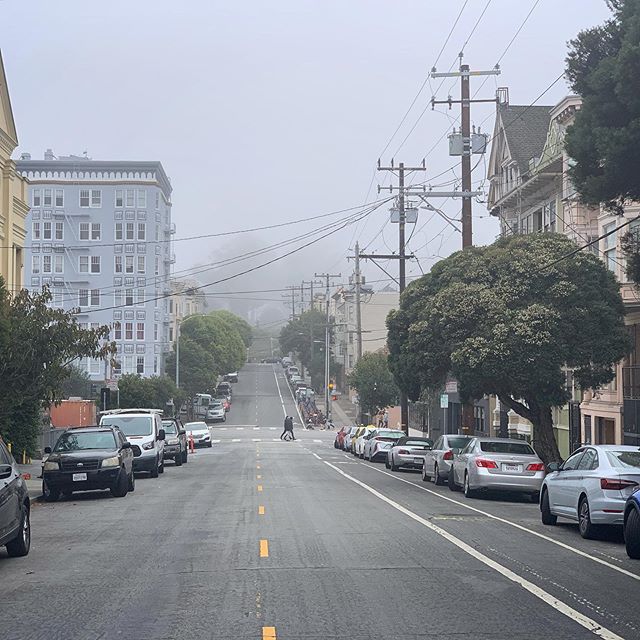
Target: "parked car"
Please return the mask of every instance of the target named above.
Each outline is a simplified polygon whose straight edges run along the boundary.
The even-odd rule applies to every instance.
[[[229,412],[231,408],[231,396],[224,392],[219,392],[221,393],[216,393],[216,397],[215,400],[222,402],[225,412]]]
[[[224,393],[231,401],[232,393],[232,387],[230,382],[225,382],[223,381],[218,384],[216,388],[216,395],[222,394]]]
[[[76,491],[99,490],[109,489],[113,497],[125,497],[129,491],[135,491],[134,462],[134,455],[140,456],[141,450],[137,445],[135,451],[120,429],[114,426],[96,426],[68,429],[60,435],[53,449],[46,447],[45,452],[48,456],[43,467],[43,496],[47,502],[55,502],[62,495],[69,496]]]
[[[349,451],[355,456],[355,446],[358,438],[364,433],[367,427],[362,425],[357,427],[355,432],[351,437],[349,443]]]
[[[225,373],[223,380],[226,382],[233,383],[237,383],[238,381],[238,372],[234,372],[226,374]]]
[[[286,356],[281,358],[281,362],[282,368],[286,370],[288,367],[292,365],[292,360],[290,357]]]
[[[629,557],[633,559],[640,559],[640,486],[632,490],[631,495],[627,498],[624,515],[624,535],[626,550]]]
[[[544,465],[531,446],[527,442],[513,439],[473,437],[458,456],[454,457],[449,479],[449,485],[452,490],[457,490],[462,487],[466,497],[475,497],[479,491],[489,489],[522,493],[529,495],[533,501],[537,502],[545,472]]]
[[[208,425],[204,422],[197,421],[199,422],[191,422],[186,424],[185,428],[189,437],[193,437],[194,445],[197,447],[202,446],[212,448],[211,434]]]
[[[353,447],[353,452],[356,457],[363,458],[364,456],[364,446],[366,439],[375,429],[374,425],[370,425],[363,428],[355,440]]]
[[[16,557],[25,556],[29,553],[31,537],[30,516],[30,501],[26,484],[13,457],[0,437],[0,546],[5,546],[9,557]]]
[[[300,371],[298,367],[294,365],[291,365],[287,367],[286,372],[286,377],[290,380],[293,375],[294,375],[300,376]]]
[[[188,461],[188,446],[186,432],[182,423],[179,418],[162,418],[162,426],[165,432],[164,460],[170,459],[174,461],[176,466],[180,466]]]
[[[345,435],[343,439],[343,450],[348,452],[351,451],[351,442],[353,438],[357,432],[360,427],[356,426],[352,426],[349,430]]]
[[[262,358],[261,362],[264,363],[276,364],[281,362],[281,358],[271,356],[263,359]]]
[[[134,459],[134,472],[143,471],[148,472],[152,478],[157,478],[159,474],[164,473],[164,456],[165,434],[162,425],[161,411],[153,409],[131,409],[108,410],[101,413],[100,426],[114,426],[119,428],[131,444],[139,446],[142,454]]]
[[[432,448],[433,442],[430,438],[405,436],[392,443],[392,446],[387,450],[386,467],[394,471],[404,468],[422,469],[424,464],[424,455]]]
[[[394,443],[405,435],[403,431],[391,429],[379,428],[371,432],[365,440],[363,455],[364,458],[372,462],[382,458],[386,458],[387,452],[393,445]]]
[[[347,426],[343,426],[337,431],[334,441],[334,447],[337,449],[342,449],[344,444],[344,439],[349,431],[350,431],[351,427]]]
[[[289,378],[289,383],[292,389],[296,388],[297,383],[302,382],[302,377],[298,374],[292,374]]]
[[[221,422],[226,422],[226,414],[227,410],[224,403],[221,399],[214,399],[211,403],[208,410],[207,415],[207,421],[218,422],[223,421]]]
[[[466,436],[451,434],[439,436],[431,449],[425,453],[424,462],[422,469],[422,478],[425,482],[432,479],[436,485],[444,484],[448,478],[454,456],[458,454],[467,445],[472,436]]]
[[[561,465],[553,463],[548,466],[549,473],[543,482],[540,499],[541,520],[545,525],[555,525],[559,516],[578,522],[580,535],[585,538],[592,538],[600,525],[624,525],[626,502],[633,490],[640,486],[640,451],[637,446],[615,445],[591,445],[580,448]]]

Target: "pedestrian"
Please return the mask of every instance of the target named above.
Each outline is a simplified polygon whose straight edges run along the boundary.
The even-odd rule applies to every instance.
[[[385,409],[383,416],[383,426],[384,428],[388,428],[388,423],[389,415],[387,410]]]
[[[295,440],[293,429],[293,418],[290,416],[286,416],[284,420],[284,428],[283,432],[280,437],[281,440],[288,439]]]

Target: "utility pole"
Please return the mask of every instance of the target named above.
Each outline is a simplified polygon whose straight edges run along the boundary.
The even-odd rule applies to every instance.
[[[387,167],[382,167],[379,159],[378,164],[378,171],[385,171],[398,172],[398,187],[389,186],[389,191],[398,190],[398,212],[399,234],[399,251],[397,256],[392,254],[391,259],[399,259],[399,277],[398,282],[400,296],[403,292],[406,285],[406,260],[414,257],[406,255],[405,236],[405,229],[407,220],[406,213],[406,199],[405,176],[406,172],[425,171],[426,169],[424,161],[420,167],[405,167],[404,163],[400,163],[396,168],[392,159],[391,165]],[[408,405],[408,396],[401,390],[400,395],[401,421],[401,429],[408,435],[409,426]],[[358,256],[372,259],[379,258],[383,258],[383,256],[363,255]],[[378,192],[382,189],[379,185]],[[390,256],[384,256],[386,258]]]
[[[295,310],[295,299],[297,286],[287,286],[286,289],[290,291],[290,293],[285,294],[284,293],[282,297],[286,298],[290,298],[290,301],[292,309],[292,320],[295,320],[296,315]]]
[[[362,329],[361,306],[361,283],[360,260],[359,242],[356,242],[355,249],[355,282],[356,304],[356,363],[362,358]]]
[[[331,418],[331,400],[329,391],[330,371],[330,306],[329,302],[330,284],[330,279],[341,277],[341,274],[333,274],[325,273],[321,274],[315,273],[313,277],[326,279],[325,299],[326,313],[325,338],[325,415],[328,422]]]

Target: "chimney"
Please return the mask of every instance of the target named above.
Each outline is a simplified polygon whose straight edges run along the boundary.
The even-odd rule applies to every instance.
[[[496,99],[498,104],[502,106],[509,106],[509,91],[508,87],[499,87],[496,91]]]
[[[51,161],[55,159],[54,153],[53,153],[52,149],[47,149],[45,152],[44,156],[44,160],[47,161]]]

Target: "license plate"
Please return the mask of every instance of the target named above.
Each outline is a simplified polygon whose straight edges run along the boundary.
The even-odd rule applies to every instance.
[[[421,457],[414,457],[414,464],[418,464],[422,465],[423,461],[423,458]]]
[[[508,472],[520,472],[523,470],[522,469],[521,465],[517,464],[503,463],[502,466],[502,470]]]
[[[86,481],[87,479],[87,473],[74,473],[72,476],[72,480],[75,481]]]

